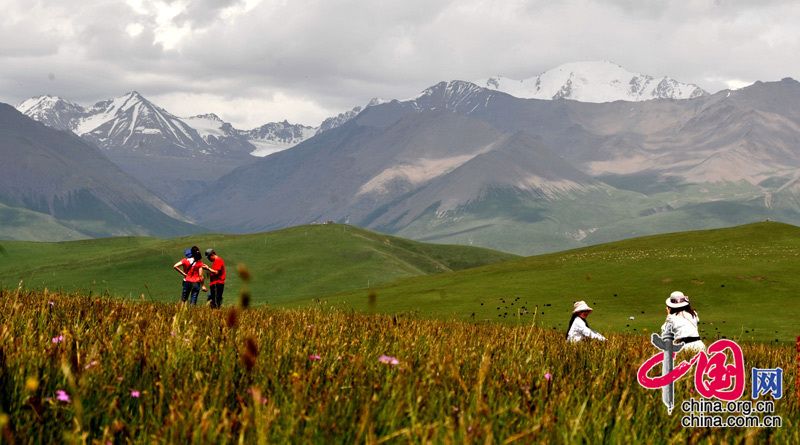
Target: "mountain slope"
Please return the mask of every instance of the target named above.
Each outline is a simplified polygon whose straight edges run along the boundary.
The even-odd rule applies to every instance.
[[[225,202],[225,206],[188,207],[190,214],[202,219],[206,224],[246,231],[306,223],[318,220],[349,220],[362,224],[384,205],[402,197],[435,178],[452,171],[480,154],[491,150],[496,143],[507,135],[477,120],[445,111],[416,112],[398,103],[369,109],[351,122],[311,139],[296,147],[237,170],[223,178],[210,189],[203,192],[205,202]]]
[[[236,303],[240,284],[235,272],[237,263],[245,263],[253,278],[249,286],[255,304],[279,304],[303,297],[311,297],[388,282],[392,279],[452,271],[512,259],[513,255],[477,248],[425,244],[367,231],[353,227],[332,224],[296,227],[275,232],[246,235],[195,235],[189,238],[162,240],[150,238],[114,238],[65,243],[3,242],[7,260],[0,262],[0,287],[16,287],[21,279],[29,287],[108,291],[112,295],[138,298],[141,294],[163,301],[178,301],[180,278],[170,267],[181,257],[184,249],[194,244],[204,249],[212,246],[225,260],[229,271],[225,292],[225,304]]]
[[[197,227],[187,223],[179,213],[148,191],[135,180],[125,174],[105,157],[98,149],[70,133],[54,130],[26,117],[8,105],[0,104],[0,153],[5,161],[5,169],[0,181],[0,202],[9,207],[18,207],[54,217],[59,224],[86,236],[101,236],[131,234],[171,235],[196,231]]]
[[[566,99],[584,102],[610,102],[618,100],[631,101],[641,101],[655,99],[690,99],[708,94],[698,86],[679,82],[669,77],[656,78],[652,76],[629,72],[619,65],[605,61],[567,63],[547,71],[535,77],[522,80],[515,80],[499,76],[475,82],[482,86],[507,93],[515,97],[543,99]]]
[[[86,235],[61,223],[51,215],[33,211],[28,209],[16,207],[10,207],[0,203],[0,239],[7,240],[52,241],[76,240],[87,238]]]

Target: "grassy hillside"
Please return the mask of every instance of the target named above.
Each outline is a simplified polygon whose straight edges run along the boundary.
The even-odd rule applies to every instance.
[[[681,407],[668,416],[659,392],[642,388],[636,382],[637,367],[656,350],[643,336],[613,335],[601,347],[588,343],[568,345],[560,334],[535,328],[359,314],[319,307],[302,310],[188,310],[173,304],[142,303],[31,292],[0,292],[0,443],[173,443],[432,444],[589,443],[593,444],[732,443],[800,444],[799,412],[793,345],[743,344],[747,372],[745,399],[750,399],[750,367],[784,368],[784,393],[771,414],[781,416],[783,424],[776,428],[683,428]],[[676,402],[698,396],[692,390],[693,372],[675,383]]]
[[[239,286],[235,271],[237,262],[246,264],[254,278],[250,287],[254,303],[283,303],[300,297],[314,297],[373,285],[396,279],[473,267],[512,258],[509,254],[471,247],[424,244],[341,225],[312,225],[253,235],[203,235],[167,240],[134,237],[98,239],[56,243],[3,241],[4,253],[0,262],[0,287],[16,288],[21,279],[25,287],[73,290],[138,298],[143,294],[148,298],[163,301],[175,301],[179,298],[181,277],[170,267],[181,258],[184,249],[196,243],[202,250],[212,246],[224,258],[231,272],[226,287],[226,304],[235,300]]]
[[[672,290],[681,290],[689,295],[701,319],[701,334],[707,338],[726,336],[739,339],[765,341],[791,341],[800,333],[797,321],[800,317],[800,276],[797,272],[800,256],[800,228],[778,223],[759,223],[734,228],[651,236],[553,254],[531,257],[458,272],[401,280],[373,288],[329,297],[327,301],[362,310],[368,310],[367,292],[376,294],[374,309],[386,312],[417,311],[421,313],[467,319],[530,323],[535,318],[537,325],[565,330],[574,300],[584,299],[595,309],[589,321],[596,330],[638,333],[659,328],[665,317],[665,300]]]
[[[26,209],[15,207],[10,207],[0,203],[0,239],[21,239],[41,241],[60,240],[73,240],[87,238],[84,234],[67,226],[52,216]]]

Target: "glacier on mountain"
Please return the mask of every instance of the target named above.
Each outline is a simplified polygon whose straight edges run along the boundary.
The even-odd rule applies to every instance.
[[[709,94],[696,85],[683,83],[666,76],[659,78],[648,75],[630,72],[621,66],[607,61],[569,62],[528,79],[516,80],[501,76],[492,77],[475,82],[487,88],[504,92],[516,97],[548,100],[563,99],[599,103],[621,100],[628,101],[639,101],[655,99],[689,99]]]

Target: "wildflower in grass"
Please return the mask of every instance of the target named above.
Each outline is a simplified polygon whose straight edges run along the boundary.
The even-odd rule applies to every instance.
[[[548,372],[549,373],[545,373],[544,378],[549,381],[552,379],[552,374]]]
[[[49,305],[52,307],[54,307],[54,301],[49,301]]]
[[[136,390],[131,390],[130,392],[130,396],[133,398],[140,398],[141,394],[140,391]]]
[[[311,361],[317,361],[321,360],[321,356],[317,354],[312,354],[308,356],[308,359]]]
[[[60,336],[53,337],[51,340],[53,344],[57,344],[62,342],[64,339],[63,335],[58,335]]]
[[[39,382],[37,378],[32,376],[26,379],[25,386],[28,391],[33,392],[37,390],[39,386]]]
[[[65,403],[69,403],[71,399],[69,395],[66,391],[62,390],[57,390],[56,393],[56,398],[57,400]]]
[[[398,365],[399,364],[399,360],[397,358],[390,356],[385,355],[381,355],[378,360],[381,363],[388,364],[394,366]]]
[[[91,362],[86,365],[85,365],[84,369],[87,370],[91,369],[91,368],[95,367],[100,363],[96,360],[92,360]]]

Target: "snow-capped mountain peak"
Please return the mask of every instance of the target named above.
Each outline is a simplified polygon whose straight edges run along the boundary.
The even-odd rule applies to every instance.
[[[349,110],[328,118],[323,121],[316,131],[317,134],[319,134],[340,126],[352,119],[365,109],[374,106],[386,103],[391,101],[382,98],[374,97],[364,106],[357,106]]]
[[[147,155],[184,156],[193,157],[200,154],[209,154],[228,157],[262,156],[289,148],[312,136],[317,129],[299,124],[292,124],[287,121],[266,124],[251,130],[240,130],[214,113],[209,113],[180,118],[149,101],[137,91],[131,91],[117,97],[100,101],[89,107],[84,107],[55,96],[46,95],[27,99],[17,106],[18,110],[32,118],[54,128],[71,131],[105,149],[121,154],[139,153]],[[373,99],[368,106],[383,103],[378,99]]]
[[[208,113],[182,118],[182,120],[188,125],[193,128],[208,142],[208,137],[213,136],[218,138],[221,137],[231,136],[234,130],[230,123],[225,122],[217,115],[213,113]]]
[[[50,127],[62,130],[71,130],[74,120],[86,111],[79,105],[66,100],[58,96],[46,95],[29,98],[16,106],[17,110],[30,117]]]
[[[100,147],[111,150],[167,155],[171,156],[197,152],[204,153],[209,152],[209,146],[195,130],[175,116],[149,101],[136,91],[132,91],[121,96],[98,102],[81,118],[75,124],[72,131],[96,143]]]
[[[481,102],[483,96],[487,93],[486,89],[471,82],[457,80],[446,82],[441,82],[424,90],[412,103],[418,108],[428,110],[444,109],[453,111],[462,109],[467,106],[474,110]]]
[[[282,122],[272,122],[246,132],[242,132],[256,149],[252,151],[251,155],[262,157],[291,147],[298,144],[311,137],[317,132],[317,128],[312,127],[299,124],[292,124],[285,120]]]
[[[589,61],[564,64],[528,79],[518,80],[497,76],[477,81],[478,84],[487,88],[501,91],[520,98],[551,99],[567,99],[585,102],[609,102],[618,100],[639,101],[654,99],[689,99],[709,94],[696,85],[683,83],[666,76],[658,78],[648,75],[631,72],[619,65],[608,61]]]
[[[77,106],[77,105],[67,101],[58,96],[46,95],[33,97],[26,100],[16,106],[17,110],[24,114],[36,110],[47,110],[56,106],[61,103]]]

